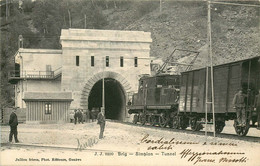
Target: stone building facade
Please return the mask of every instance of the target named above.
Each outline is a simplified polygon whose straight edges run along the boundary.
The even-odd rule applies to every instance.
[[[61,32],[60,42],[62,46],[62,50],[36,49],[30,49],[20,48],[15,55],[17,70],[11,76],[9,81],[15,84],[15,102],[17,107],[25,108],[26,93],[57,92],[66,92],[71,93],[72,98],[70,106],[70,110],[79,108],[84,110],[91,109],[98,107],[102,107],[102,82],[104,77],[105,97],[105,105],[107,118],[127,121],[129,117],[127,112],[125,106],[129,99],[129,94],[138,90],[138,80],[142,74],[150,74],[150,45],[152,41],[150,32],[134,31],[100,30],[78,29],[63,29]]]

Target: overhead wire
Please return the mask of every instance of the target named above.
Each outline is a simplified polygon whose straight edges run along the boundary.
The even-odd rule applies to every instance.
[[[259,7],[260,9],[260,5],[254,5],[248,4],[234,3],[227,2],[217,1],[211,1],[212,4],[216,4],[227,5],[242,6],[253,7]]]

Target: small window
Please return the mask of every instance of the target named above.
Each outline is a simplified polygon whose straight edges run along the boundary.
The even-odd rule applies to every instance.
[[[76,56],[76,66],[79,66],[79,56]]]
[[[123,67],[124,63],[124,60],[122,56],[120,58],[120,67]]]
[[[45,103],[45,114],[51,114],[52,108],[52,107],[51,103]]]
[[[91,56],[91,66],[94,66],[94,56]]]
[[[138,67],[138,58],[136,56],[134,59],[134,66],[137,67]]]
[[[109,67],[109,56],[106,56],[106,67]]]

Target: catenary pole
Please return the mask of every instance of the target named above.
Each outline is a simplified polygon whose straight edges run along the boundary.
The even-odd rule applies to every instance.
[[[104,111],[104,115],[105,113],[105,80],[104,76],[105,77],[104,73],[105,67],[105,58],[104,56],[102,62],[103,60],[103,69],[102,76],[103,74],[102,79],[103,77],[102,81],[102,108]]]
[[[162,11],[162,0],[160,0],[160,14]]]
[[[84,18],[84,29],[86,29],[86,22],[87,18],[85,13]]]
[[[207,10],[208,15],[207,18],[208,16],[207,25],[207,37],[208,49],[208,53],[205,58],[206,58],[206,86],[205,90],[206,92],[205,96],[206,94],[205,103],[205,135],[207,140],[207,124],[208,120],[207,118],[208,114],[207,116],[208,110],[208,87],[209,89],[208,84],[208,79],[209,75],[208,70],[209,69],[208,66],[208,61],[209,57],[208,59],[209,51],[209,35],[210,31],[209,33],[210,29],[209,31],[210,17],[210,6],[209,2],[207,2],[208,4],[208,12]]]
[[[210,74],[211,90],[211,102],[206,102],[206,103],[211,105],[212,112],[213,128],[213,135],[215,138],[215,116],[214,99],[214,80],[213,63],[212,47],[212,43],[211,28],[211,0],[208,0],[208,43],[209,51],[210,67]],[[207,79],[209,79],[208,72],[208,66],[207,69]],[[206,108],[206,115],[208,110]],[[207,89],[208,89],[209,85],[208,85]],[[208,96],[205,97],[208,98]],[[208,80],[207,83],[208,84]]]

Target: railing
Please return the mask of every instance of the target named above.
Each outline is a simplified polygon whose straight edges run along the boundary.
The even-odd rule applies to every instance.
[[[47,79],[52,79],[56,78],[61,75],[62,69],[61,67],[53,71],[38,71],[28,70],[20,72],[21,71],[11,71],[9,74],[9,78],[36,78],[34,79],[38,78]]]
[[[62,67],[59,68],[53,71],[53,74],[54,78],[55,78],[61,75],[62,71]]]

